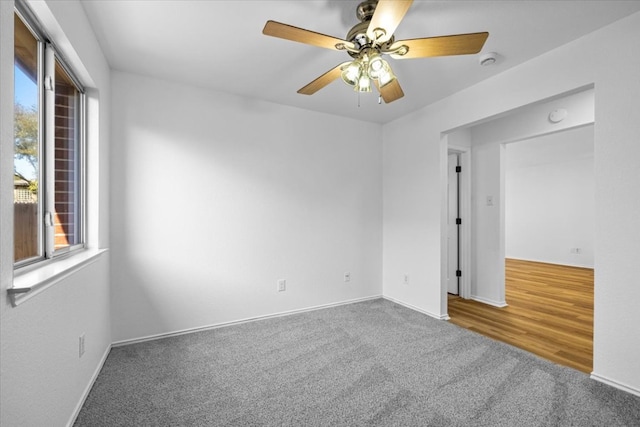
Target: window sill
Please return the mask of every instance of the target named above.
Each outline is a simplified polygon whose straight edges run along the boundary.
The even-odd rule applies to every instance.
[[[12,290],[20,290],[31,289],[23,293],[10,293],[10,299],[14,307],[34,297],[69,276],[83,268],[97,261],[108,249],[86,249],[60,259],[54,260],[36,268],[23,272],[16,272],[14,277]]]

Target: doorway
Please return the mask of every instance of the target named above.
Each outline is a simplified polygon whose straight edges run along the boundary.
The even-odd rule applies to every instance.
[[[448,155],[463,147],[460,157],[462,168],[461,178],[463,183],[460,196],[462,215],[461,239],[458,249],[463,266],[458,295],[498,307],[505,307],[505,266],[506,250],[505,207],[506,146],[512,143],[540,138],[550,138],[570,130],[589,129],[593,132],[595,95],[594,87],[586,87],[581,90],[528,106],[469,126],[451,130],[443,134],[442,173],[442,251],[443,255],[441,282],[443,310],[446,314],[446,302],[449,289],[449,267],[453,265],[447,259],[455,250],[449,248],[449,233],[450,221],[448,217]],[[559,250],[575,259],[577,251],[585,259],[584,242],[565,242],[557,243]],[[556,206],[543,198],[535,208],[541,215],[554,211]],[[558,122],[554,113],[560,110],[567,110],[566,119]],[[573,219],[562,219],[564,228],[572,227]],[[549,259],[533,258],[545,262],[553,262]],[[548,189],[554,189],[553,183],[547,183]],[[581,263],[568,265],[587,266]],[[527,231],[533,230],[529,225]]]
[[[454,324],[461,320],[460,313],[472,306],[477,310],[464,327],[478,329],[482,327],[479,312],[487,311],[486,319],[493,333],[500,326],[507,326],[504,337],[493,336],[498,339],[518,337],[513,322],[530,317],[518,311],[532,306],[527,292],[536,292],[545,285],[541,313],[548,313],[553,302],[560,301],[566,306],[573,303],[562,301],[560,291],[547,271],[540,273],[546,282],[529,291],[507,289],[505,279],[523,269],[521,263],[510,260],[527,260],[553,267],[558,264],[570,270],[568,277],[584,273],[593,275],[593,236],[585,236],[584,229],[593,231],[595,204],[593,197],[593,177],[578,173],[581,166],[583,171],[590,160],[593,175],[593,152],[588,153],[571,143],[562,145],[561,140],[570,140],[576,135],[589,136],[593,148],[594,119],[593,115],[594,91],[591,88],[497,118],[465,129],[472,156],[470,162],[473,202],[471,219],[472,285],[469,297],[449,295],[449,282],[443,285],[444,297],[447,301],[447,312]],[[574,310],[588,309],[589,313],[579,313],[579,321],[586,324],[567,325],[567,312],[548,317],[549,322],[560,325],[556,347],[548,336],[541,336],[535,346],[544,346],[547,353],[557,353],[566,358],[568,351],[560,346],[575,340],[587,354],[575,356],[572,367],[587,371],[590,365],[592,338],[592,298],[587,291],[581,293],[583,301]],[[565,107],[574,114],[575,122],[558,124],[547,118],[559,107]],[[538,154],[523,148],[517,173],[509,160],[511,147],[515,153],[519,143],[524,148],[528,143],[532,149],[537,143]],[[521,335],[527,337],[540,335],[540,325],[533,323],[531,329]],[[591,206],[583,199],[591,187]],[[530,282],[531,272],[525,272],[525,282]],[[541,266],[527,265],[528,269],[539,270]],[[513,306],[507,306],[506,297],[512,298]],[[539,184],[533,194],[529,191],[533,184]],[[545,226],[550,230],[546,233],[542,232]],[[452,233],[447,223],[447,234]],[[517,181],[526,187],[514,185]],[[572,301],[581,301],[576,295]],[[581,283],[590,282],[582,277]],[[565,216],[558,216],[565,209]],[[447,248],[447,255],[454,253]],[[507,316],[499,321],[502,314]],[[581,333],[571,333],[575,329]]]

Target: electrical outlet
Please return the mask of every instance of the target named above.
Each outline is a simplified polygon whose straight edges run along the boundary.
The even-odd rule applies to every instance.
[[[407,285],[409,284],[409,276],[408,274],[404,274],[404,284]]]
[[[85,335],[84,333],[79,336],[79,356],[80,358],[84,355],[85,351]]]
[[[350,272],[345,272],[344,275],[344,282],[350,282],[351,278]]]
[[[575,254],[580,254],[582,253],[582,249],[580,248],[571,248],[570,253]]]
[[[286,291],[286,280],[282,279],[277,281],[277,288],[278,292],[282,292]]]

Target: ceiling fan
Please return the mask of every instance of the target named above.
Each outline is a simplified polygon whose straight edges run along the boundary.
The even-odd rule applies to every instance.
[[[354,59],[338,65],[298,90],[299,94],[311,95],[340,77],[357,92],[372,92],[371,85],[375,85],[385,103],[390,103],[404,96],[404,92],[387,61],[381,57],[386,54],[395,59],[406,59],[453,55],[475,54],[481,50],[489,34],[485,32],[413,39],[395,41],[393,34],[414,0],[365,0],[356,7],[356,15],[360,22],[349,31],[345,39],[338,38],[270,20],[266,23],[262,34],[329,49],[346,52]]]

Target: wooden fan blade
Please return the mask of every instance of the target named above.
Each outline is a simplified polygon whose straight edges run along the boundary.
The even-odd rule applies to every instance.
[[[404,45],[408,47],[408,51],[405,55],[391,54],[394,59],[405,59],[431,57],[455,55],[475,54],[481,50],[489,34],[488,32],[453,35],[427,38],[404,40],[396,41],[390,48],[391,51]]]
[[[293,26],[270,20],[264,25],[263,34],[284,39],[325,48],[335,50],[343,50],[336,47],[338,45],[344,45],[352,48],[356,48],[351,42],[330,36]]]
[[[349,62],[344,62],[333,68],[314,80],[296,92],[300,94],[311,95],[313,94],[335,80],[340,77],[342,72],[341,67],[342,67]]]
[[[367,35],[370,39],[379,41],[377,43],[384,43],[390,39],[414,0],[379,0],[377,4],[373,15],[367,30]],[[376,34],[376,29],[384,29],[384,35]]]
[[[381,88],[376,80],[374,80],[375,84],[383,99],[387,104],[392,102],[404,96],[404,93],[399,83],[397,78],[394,79]]]

